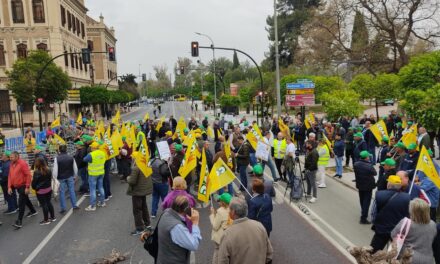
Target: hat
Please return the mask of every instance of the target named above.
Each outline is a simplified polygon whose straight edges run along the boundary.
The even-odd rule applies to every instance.
[[[359,132],[358,132],[354,134],[354,137],[358,137],[363,138],[363,134]]]
[[[258,175],[262,175],[263,173],[263,166],[262,168],[261,164],[257,164],[253,166],[253,170],[254,174]]]
[[[408,150],[415,150],[417,148],[417,144],[415,143],[410,143],[407,147]]]
[[[96,142],[100,145],[103,145],[104,143],[104,141],[100,140]]]
[[[125,141],[126,140],[126,136],[122,136],[122,140]]]
[[[208,116],[203,117],[206,119],[208,119]]]
[[[218,197],[218,201],[225,202],[223,203],[229,204],[232,198],[231,194],[230,194],[226,192],[225,192]]]
[[[348,130],[354,130],[354,128],[353,127],[349,127]]]
[[[82,135],[81,138],[83,141],[92,141],[93,139],[94,138],[89,135]]]
[[[388,118],[388,116],[384,115],[386,116],[382,116],[383,121],[384,120],[387,120]]]
[[[243,125],[244,123],[244,126],[249,126],[249,122],[248,121],[244,121]]]
[[[395,160],[391,158],[388,158],[384,160],[385,161],[380,164],[382,165],[393,166],[397,165],[396,164]]]
[[[175,144],[174,147],[175,147],[175,151],[178,152],[182,151],[183,148],[181,144]]]
[[[36,147],[35,145],[35,150],[37,150],[42,151],[43,149],[41,146],[37,145]]]
[[[4,156],[5,154],[8,158],[11,154],[11,151],[7,150],[4,152]]]
[[[389,142],[389,137],[387,136],[383,136],[382,139],[383,142]]]
[[[394,175],[390,175],[387,180],[387,182],[391,183],[392,184],[401,184],[401,178],[398,176]]]
[[[166,131],[165,134],[167,136],[172,136],[172,132],[170,131]]]
[[[402,142],[398,142],[395,146],[395,147],[403,149],[406,149],[406,147]]]
[[[413,122],[412,121],[408,121],[407,124],[409,126],[413,124]]]
[[[367,151],[365,150],[360,152],[360,156],[363,160],[364,159],[370,156],[370,153]]]
[[[433,156],[433,152],[430,148],[428,151],[428,154],[432,157]]]
[[[94,142],[89,146],[92,148],[99,148],[100,145],[96,142]]]
[[[402,123],[401,122],[397,122],[396,125],[397,127],[401,127],[402,125]]]
[[[84,146],[84,142],[82,141],[78,141],[73,144],[77,145]]]
[[[155,158],[156,157],[159,157],[159,154],[157,148],[154,153]]]
[[[184,133],[188,133],[189,131],[189,129],[188,128],[184,128],[183,131]]]

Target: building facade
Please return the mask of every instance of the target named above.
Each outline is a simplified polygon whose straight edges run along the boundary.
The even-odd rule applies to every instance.
[[[71,89],[76,90],[84,86],[88,86],[92,84],[93,71],[90,70],[91,66],[83,63],[81,55],[68,53],[82,52],[80,49],[88,47],[87,10],[84,4],[84,0],[0,0],[0,118],[3,125],[7,125],[7,114],[17,110],[17,105],[7,89],[7,78],[6,71],[11,70],[15,61],[20,58],[26,58],[30,50],[45,50],[53,57],[64,54],[65,55],[53,61],[63,69],[70,78],[72,85]],[[59,105],[53,105],[53,115],[49,115],[51,119],[60,112],[78,112],[80,102],[76,99],[70,98],[65,102]],[[25,125],[38,124],[38,119],[34,103],[20,107]],[[116,63],[112,67],[116,73]],[[16,120],[16,116],[10,118]],[[114,40],[113,45],[117,42]]]

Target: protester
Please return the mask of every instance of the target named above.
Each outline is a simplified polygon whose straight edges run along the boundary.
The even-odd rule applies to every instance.
[[[435,261],[436,264],[440,264],[440,223],[438,224],[437,225],[437,234],[433,244],[433,249]]]
[[[127,177],[131,174],[131,169],[132,157],[131,158],[132,153],[132,149],[129,145],[126,140],[126,136],[122,136],[121,138],[123,143],[123,145],[120,151],[119,160],[120,160],[121,172],[122,175],[120,179],[124,181],[128,178]]]
[[[158,264],[190,263],[190,251],[195,251],[198,249],[201,239],[202,239],[199,227],[199,212],[189,206],[189,201],[186,196],[178,195],[174,200],[170,208],[165,210],[158,222],[158,256],[156,262]],[[192,232],[190,232],[186,225],[185,219],[190,219],[192,224]]]
[[[10,158],[11,152],[9,151],[5,151],[2,155],[0,166],[1,173],[0,174],[0,182],[4,198],[4,202],[5,200],[7,204],[7,209],[4,213],[8,215],[11,214],[18,212],[17,198],[16,193],[15,191],[10,194],[9,195],[8,188],[8,178],[10,167]]]
[[[395,174],[400,177],[402,184],[402,191],[407,193],[410,195],[410,199],[412,200],[421,196],[421,192],[420,187],[416,184],[412,184],[410,180],[409,177],[409,175],[407,171],[399,171]]]
[[[88,179],[87,164],[88,163],[84,162],[84,159],[87,154],[87,150],[85,146],[84,142],[79,140],[80,141],[75,142],[76,150],[74,157],[78,170],[78,174],[81,179],[81,184],[79,188],[79,192],[80,194],[89,195],[89,188]]]
[[[307,194],[310,198],[311,193],[312,194],[312,198],[308,202],[312,203],[316,202],[317,198],[317,197],[316,174],[318,169],[318,163],[319,155],[317,150],[313,147],[313,143],[311,142],[306,142],[306,154],[304,166],[307,185]]]
[[[211,205],[211,210],[209,218],[212,226],[211,239],[214,243],[214,251],[212,264],[218,264],[218,254],[219,246],[224,234],[224,232],[230,224],[229,217],[229,205],[232,198],[231,194],[227,193],[223,193],[218,197],[218,201],[221,206],[216,210]]]
[[[345,143],[343,139],[342,138],[341,134],[337,133],[335,136],[335,140],[334,144],[333,151],[335,155],[336,168],[336,172],[334,176],[332,177],[338,178],[336,177],[342,178],[343,170],[343,159],[344,155]]]
[[[389,138],[386,136],[385,135],[382,139],[381,145],[379,148],[377,160],[377,163],[379,163],[379,179],[383,178],[384,174],[384,169],[383,164],[388,157],[387,155],[390,150],[389,147]]]
[[[377,185],[378,190],[386,190],[387,188],[387,180],[390,175],[396,175],[397,171],[396,170],[396,162],[395,160],[391,158],[388,158],[381,162],[380,168],[384,169],[383,170],[383,174],[378,176]]]
[[[419,127],[418,131],[418,135],[416,147],[417,145],[421,151],[422,147],[423,145],[427,150],[432,149],[431,146],[431,142],[432,142],[429,135],[428,134],[425,127]]]
[[[84,162],[88,163],[89,189],[90,187],[90,205],[84,210],[89,211],[96,211],[96,205],[99,207],[105,207],[106,205],[104,199],[105,193],[104,195],[103,180],[105,171],[104,167],[106,155],[103,151],[99,149],[100,145],[96,142],[94,142],[90,145],[91,151],[84,159]],[[96,203],[96,189],[100,194],[98,203]]]
[[[260,223],[246,217],[248,214],[248,207],[245,200],[238,198],[233,198],[230,203],[229,208],[229,215],[233,222],[231,226],[226,229],[222,240],[221,241],[218,254],[218,264],[248,264],[271,263],[273,252],[272,246],[264,226]]]
[[[259,179],[254,179],[252,183],[252,188],[254,195],[251,199],[248,200],[248,208],[249,206],[248,217],[250,219],[255,220],[263,224],[267,232],[267,234],[269,237],[272,230],[272,218],[271,214],[273,210],[272,201],[271,197],[265,193],[265,187],[263,181]]]
[[[247,168],[250,163],[250,159],[249,150],[250,147],[248,141],[244,142],[244,138],[241,134],[237,139],[238,139],[238,143],[240,146],[237,153],[236,152],[237,165],[239,170],[240,178],[241,183],[240,190],[244,191],[247,186],[248,186],[247,175]]]
[[[411,180],[412,180],[415,171],[419,156],[419,152],[417,150],[417,144],[413,143],[410,143],[407,147],[408,153],[404,156],[402,161],[399,164],[398,170],[402,170],[407,172]]]
[[[158,157],[159,155],[156,150],[155,156],[150,161],[149,165],[152,169],[152,173],[150,177],[152,178],[153,185],[152,202],[152,218],[156,217],[160,199],[163,202],[168,193],[168,178],[162,175],[160,170],[161,166],[169,166],[165,162]]]
[[[317,150],[319,155],[318,164],[318,173],[320,177],[318,188],[326,188],[326,184],[325,181],[326,175],[325,170],[329,163],[330,156],[330,152],[329,148],[326,143],[325,139],[321,139],[319,142]]]
[[[287,143],[285,139],[284,135],[281,131],[277,134],[277,138],[273,140],[274,156],[276,166],[278,173],[278,174],[283,181],[287,182],[286,176],[286,172],[281,170],[281,167],[286,153],[287,147]]]
[[[20,154],[15,150],[10,156],[11,163],[9,171],[8,182],[8,193],[12,196],[12,193],[17,191],[19,195],[18,203],[19,211],[18,218],[13,226],[18,229],[22,227],[22,222],[24,215],[26,206],[29,208],[30,212],[25,216],[28,217],[36,216],[37,212],[29,199],[28,195],[30,190],[31,184],[31,175],[28,164],[24,160],[20,159]]]
[[[172,188],[173,190],[167,194],[162,203],[162,208],[165,209],[170,208],[174,200],[177,196],[186,196],[189,202],[189,204],[191,208],[195,207],[196,203],[195,199],[191,195],[187,193],[187,184],[184,178],[178,176],[173,179]]]
[[[426,176],[423,172],[419,171],[418,171],[415,182],[420,189],[424,191],[431,204],[430,207],[430,212],[431,220],[436,221],[437,213],[437,209],[439,205],[440,197],[440,189],[434,184],[430,178]]]
[[[409,221],[410,223],[406,227],[410,229],[405,239],[402,249],[403,251],[406,247],[412,251],[411,263],[416,264],[430,264],[434,263],[433,250],[432,246],[437,233],[436,223],[430,219],[429,205],[423,199],[416,198],[409,203],[409,213],[410,219],[405,217],[395,226],[391,233],[391,237],[395,238],[401,229],[402,225]]]
[[[139,168],[135,165],[132,170],[132,172],[127,178],[128,188],[126,194],[132,197],[132,206],[135,226],[135,230],[131,232],[131,235],[140,235],[144,230],[150,226],[150,217],[147,204],[146,196],[152,193],[152,184],[151,177],[145,177]]]
[[[354,170],[356,183],[356,187],[358,190],[361,209],[361,213],[360,224],[372,224],[367,219],[371,201],[373,189],[376,187],[374,178],[377,174],[376,170],[370,161],[370,155],[368,151],[362,151],[360,154],[360,160],[354,163]]]
[[[345,163],[345,167],[349,167],[350,159],[352,160],[352,164],[354,164],[354,158],[353,154],[354,148],[354,137],[353,128],[351,127],[349,128],[345,138],[345,159],[346,157]]]
[[[27,133],[24,139],[24,141],[25,149],[26,153],[31,153],[33,152],[36,145],[36,142],[34,136],[33,137],[32,133]]]
[[[60,191],[59,195],[60,201],[60,214],[64,214],[66,212],[65,195],[66,189],[69,193],[69,196],[72,207],[74,210],[81,209],[77,205],[75,190],[75,183],[74,178],[78,176],[78,171],[75,159],[67,154],[67,145],[61,145],[59,149],[61,153],[54,159],[53,172],[53,177],[59,181],[60,185]]]
[[[44,218],[40,223],[40,225],[46,225],[52,222],[56,221],[54,212],[54,208],[51,202],[52,190],[51,186],[52,178],[52,174],[45,161],[41,158],[37,158],[35,162],[35,168],[33,177],[32,182],[32,188],[36,191],[36,195],[41,207],[42,207]],[[50,212],[50,218],[48,217]]]

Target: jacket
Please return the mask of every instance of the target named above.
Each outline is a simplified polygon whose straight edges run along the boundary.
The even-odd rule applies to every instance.
[[[344,155],[345,143],[342,139],[340,140],[336,140],[334,143],[333,151],[336,156],[339,157],[343,157]]]
[[[387,154],[389,151],[389,146],[387,145],[382,145],[379,150],[377,160],[378,163],[384,162],[383,161],[388,158],[387,155]]]
[[[11,162],[10,167],[8,179],[8,188],[16,188],[23,187],[29,188],[31,184],[31,175],[30,170],[28,165],[24,160],[20,159],[19,159],[15,162]]]
[[[272,246],[264,226],[259,222],[246,218],[243,218],[234,220],[232,225],[227,228],[221,241],[218,253],[218,264],[264,264],[268,263],[272,260],[273,250]]]
[[[212,226],[211,239],[212,240],[218,245],[219,245],[222,238],[224,234],[224,232],[229,225],[228,223],[229,217],[229,208],[219,207],[216,212],[215,214],[210,214],[209,218]]]
[[[211,163],[215,164],[218,159],[222,159],[227,165],[228,161],[225,153],[223,149],[215,154],[213,158],[213,162]],[[229,168],[233,171],[235,171],[235,160],[236,159],[232,158],[232,168]],[[229,147],[229,145],[224,146],[227,147]]]
[[[249,207],[248,214],[248,218],[260,222],[264,227],[269,235],[272,230],[272,221],[271,214],[273,210],[272,200],[269,195],[265,194],[260,194],[258,195],[253,197],[253,199],[250,199],[248,203]]]
[[[83,147],[79,149],[78,148],[74,156],[74,158],[76,162],[78,169],[82,169],[87,167],[87,163],[83,160],[84,158],[87,154],[87,149],[84,147]]]
[[[0,180],[0,184],[4,184],[7,185],[8,181],[9,170],[10,166],[10,160],[5,160],[7,161],[1,161],[1,167]]]
[[[250,161],[249,148],[249,144],[246,140],[246,142],[244,142],[242,146],[239,150],[236,157],[237,159],[237,166],[245,166],[249,165]]]
[[[314,149],[308,152],[305,159],[304,167],[305,169],[310,171],[314,171],[318,169],[318,163],[319,155],[315,147]]]
[[[166,183],[167,181],[167,179],[163,179],[165,178],[160,174],[160,166],[165,163],[164,161],[159,159],[160,158],[153,158],[150,162],[149,166],[151,166],[152,170],[151,178],[153,183]]]
[[[367,150],[367,145],[365,141],[363,140],[361,140],[357,142],[354,142],[353,156],[353,160],[356,161],[360,160],[360,152]]]
[[[377,184],[377,190],[386,190],[387,188],[387,181],[389,176],[392,175],[396,175],[397,172],[395,168],[392,168],[389,170],[384,171],[384,173],[382,177],[379,177],[376,186]]]
[[[390,234],[394,227],[398,224],[401,219],[405,217],[409,217],[409,206],[410,198],[409,194],[403,192],[399,192],[395,190],[384,190],[376,192],[375,202],[376,204],[376,215],[375,219],[373,223],[374,224],[375,232],[379,234]],[[395,193],[396,195],[392,197]]]
[[[38,190],[47,188],[51,187],[52,179],[52,174],[50,170],[48,170],[48,174],[46,175],[42,175],[40,171],[36,170],[34,173],[32,181],[32,188],[36,191],[38,192]]]
[[[151,177],[145,177],[141,171],[137,166],[133,166],[131,174],[127,177],[128,188],[126,194],[132,196],[145,196],[153,193],[153,189],[152,181]]]
[[[433,249],[435,261],[436,264],[440,264],[440,223],[438,224],[437,225],[437,235],[434,241],[433,245]]]
[[[356,182],[356,188],[360,191],[368,191],[372,190],[376,187],[375,180],[374,176],[377,176],[377,172],[373,165],[368,161],[364,160],[360,160],[358,161],[353,164]]]
[[[179,176],[179,174],[178,172],[181,164],[184,157],[184,154],[181,150],[180,152],[176,152],[173,156],[170,163],[171,174],[173,178]]]
[[[399,166],[399,170],[402,170],[407,172],[410,179],[411,181],[412,179],[415,171],[419,156],[419,153],[417,152],[413,154],[409,153],[407,153],[404,157]]]
[[[162,208],[165,209],[170,208],[174,200],[177,196],[182,195],[186,196],[189,202],[190,207],[194,208],[193,207],[195,206],[196,202],[193,196],[187,193],[186,190],[174,190],[170,192],[169,192],[165,198],[164,199],[162,204]]]

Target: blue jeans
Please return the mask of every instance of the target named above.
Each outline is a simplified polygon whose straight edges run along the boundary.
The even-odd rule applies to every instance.
[[[339,157],[336,156],[335,158],[336,166],[336,175],[342,176],[343,170],[343,156]]]
[[[17,196],[15,190],[13,191],[11,195],[9,195],[8,190],[7,184],[5,183],[6,184],[1,184],[1,187],[3,192],[4,198],[7,203],[7,211],[9,212],[14,211],[19,208],[18,207],[17,200]]]
[[[60,200],[60,208],[62,211],[67,209],[66,208],[65,193],[67,189],[69,192],[70,200],[72,207],[72,208],[77,206],[76,203],[76,196],[74,188],[74,178],[73,176],[66,179],[60,180],[59,179],[60,187],[60,194],[59,192]]]
[[[250,152],[250,163],[252,167],[257,164],[257,162],[256,153],[254,152]]]
[[[228,190],[227,192],[232,195],[234,194],[234,192],[232,184],[233,183],[227,185]],[[218,190],[218,194],[220,195],[224,193],[224,188],[222,188]]]
[[[161,198],[162,202],[163,202],[165,198],[168,193],[168,184],[166,183],[153,183],[152,206],[152,215],[155,216],[156,216],[158,208],[159,201]]]
[[[90,205],[92,206],[96,206],[96,190],[98,190],[100,194],[99,199],[100,203],[104,202],[104,195],[103,181],[104,175],[99,175],[101,176],[89,176],[89,181],[90,195]]]
[[[270,158],[269,156],[268,161],[263,161],[262,165],[263,169],[264,172],[265,166],[267,164],[271,172],[272,176],[273,179],[275,180],[279,179],[279,176],[278,176],[276,168],[273,160],[271,156]]]
[[[105,198],[106,199],[113,194],[111,194],[110,185],[110,174],[111,164],[111,160],[107,160],[104,166],[105,172],[103,180],[103,186],[104,190]]]
[[[248,165],[241,165],[240,167],[239,165],[240,180],[242,184],[240,187],[240,190],[244,191],[245,190],[243,186],[248,187],[247,176],[247,169]]]
[[[83,167],[85,168],[78,169],[78,173],[81,179],[81,184],[79,190],[81,192],[89,192],[88,176],[87,167]]]

